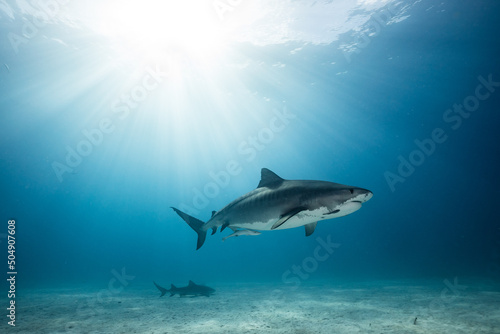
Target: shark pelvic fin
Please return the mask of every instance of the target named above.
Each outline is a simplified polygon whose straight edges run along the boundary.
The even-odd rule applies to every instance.
[[[205,223],[204,222],[185,213],[173,207],[171,208],[192,228],[198,235],[197,246],[197,250],[202,247],[205,241],[207,231],[203,229],[203,227]],[[216,232],[214,230],[212,234]]]
[[[229,226],[229,223],[227,222],[225,223],[221,226],[221,228],[220,232],[222,232],[226,229],[225,228]]]
[[[276,174],[270,170],[266,168],[262,168],[261,173],[261,179],[257,187],[258,188],[262,187],[275,188],[280,186],[284,180]]]
[[[315,230],[317,223],[318,222],[314,222],[305,225],[306,237],[312,235]]]
[[[279,227],[285,223],[291,218],[298,213],[305,210],[305,208],[301,207],[297,207],[282,215],[278,221],[271,227],[271,230],[273,230]]]

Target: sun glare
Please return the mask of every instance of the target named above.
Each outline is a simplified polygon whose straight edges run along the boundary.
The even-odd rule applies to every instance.
[[[224,44],[224,34],[221,23],[212,7],[207,6],[207,2],[185,0],[179,1],[145,0],[140,1],[134,0],[128,1],[115,1],[108,4],[100,14],[99,25],[100,32],[122,43],[126,48],[135,53],[141,53],[146,56],[160,53],[167,49],[175,48],[194,54],[201,54],[205,57],[210,57],[217,53]]]

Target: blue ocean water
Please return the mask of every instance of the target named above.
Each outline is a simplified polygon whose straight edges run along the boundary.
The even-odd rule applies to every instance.
[[[7,2],[0,3],[1,54],[0,162],[1,166],[1,257],[7,261],[8,220],[15,220],[17,287],[19,293],[28,288],[87,286],[106,287],[115,276],[132,277],[129,284],[151,284],[152,280],[183,285],[192,280],[206,284],[271,282],[285,286],[311,280],[350,281],[474,278],[496,282],[500,279],[500,228],[497,210],[500,196],[499,162],[500,86],[498,1],[457,2],[453,1],[328,1],[225,4],[206,2],[203,7],[183,8],[179,15],[207,13],[225,39],[216,40],[206,22],[162,26],[162,8],[145,8],[155,14],[151,32],[132,36],[139,18],[120,12],[121,4],[81,3],[48,0],[37,3]],[[177,207],[204,221],[228,203],[258,186],[263,166],[286,179],[324,180],[370,189],[375,196],[357,212],[342,218],[320,222],[313,236],[305,238],[303,227],[221,240],[229,231],[209,236],[204,246],[196,252],[196,235],[170,208]],[[131,29],[110,33],[101,27],[116,13]],[[315,251],[325,241],[336,245],[325,262],[315,259]],[[209,42],[193,39],[198,34]],[[141,6],[154,6],[153,0]]]

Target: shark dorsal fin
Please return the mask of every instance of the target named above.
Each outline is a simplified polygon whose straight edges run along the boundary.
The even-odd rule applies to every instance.
[[[261,179],[259,183],[257,188],[264,187],[272,188],[277,187],[285,180],[270,170],[266,168],[262,168],[261,173]]]
[[[213,217],[216,213],[216,211],[212,211],[212,213],[211,217]]]
[[[188,286],[193,287],[191,286],[196,286],[196,284],[191,280],[190,279]]]

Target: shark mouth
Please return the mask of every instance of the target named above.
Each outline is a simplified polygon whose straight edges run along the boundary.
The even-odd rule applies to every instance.
[[[342,213],[343,215],[346,210],[350,212],[349,213],[353,212],[357,210],[361,207],[362,203],[363,202],[357,201],[347,201],[342,204],[338,206],[338,208],[326,213],[325,215],[327,216],[336,214],[340,212]],[[354,211],[350,211],[353,209],[355,209]]]
[[[362,201],[353,200],[349,200],[340,205],[335,209],[325,214],[325,216],[328,216],[333,215],[336,217],[341,217],[347,215],[356,211],[360,209],[362,205]]]

